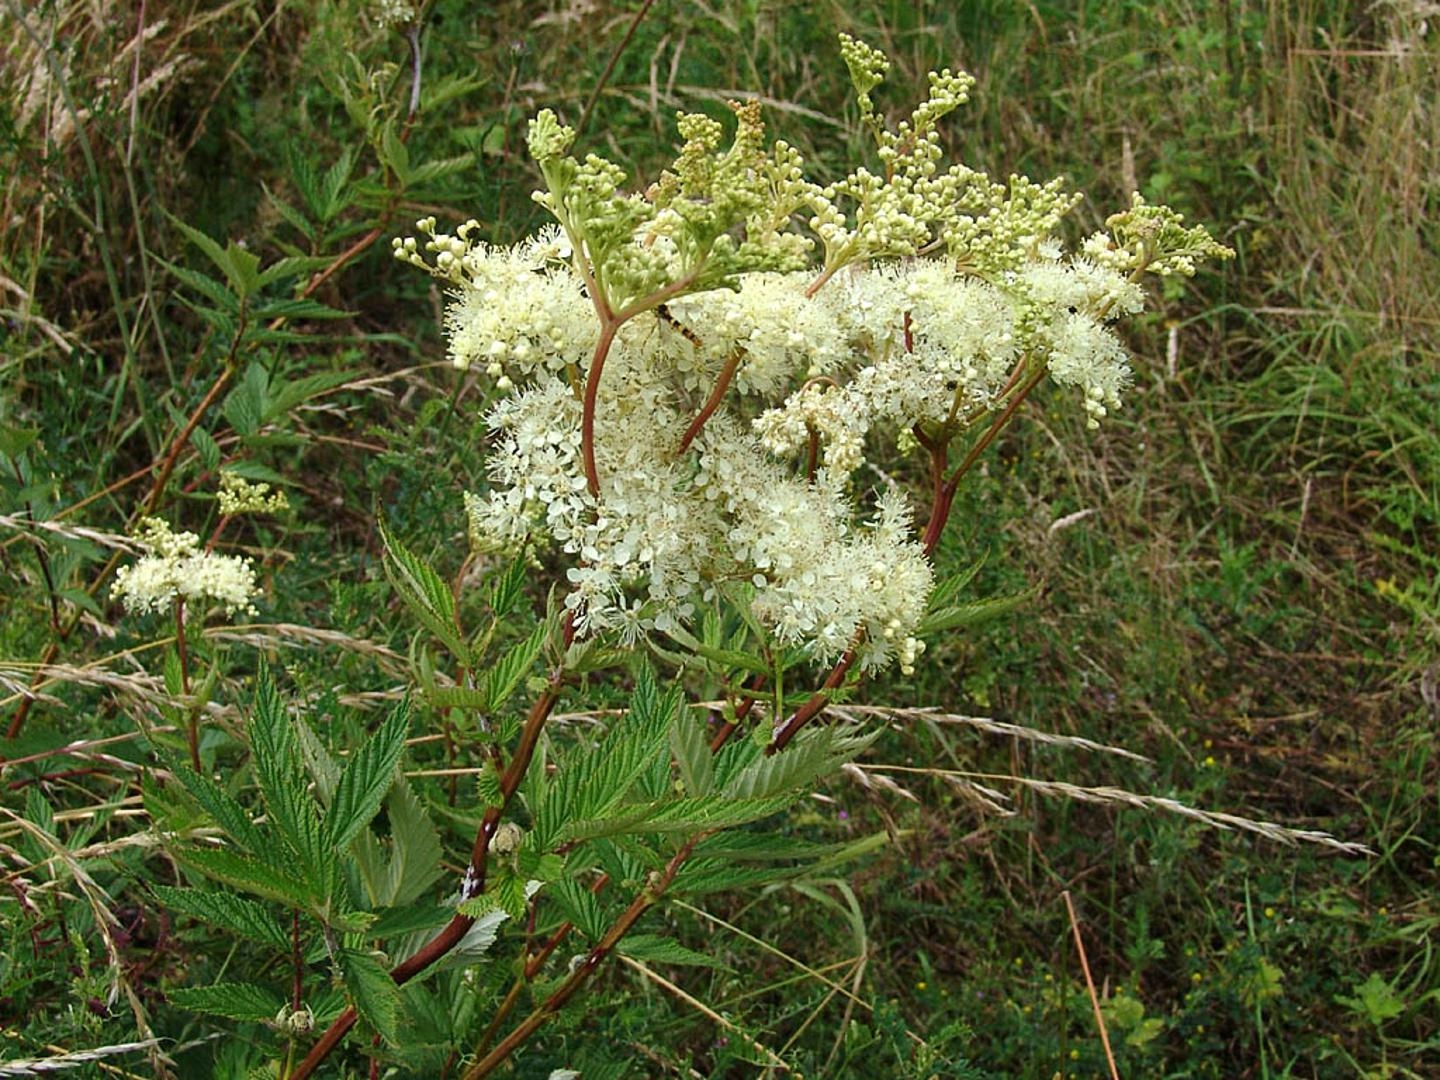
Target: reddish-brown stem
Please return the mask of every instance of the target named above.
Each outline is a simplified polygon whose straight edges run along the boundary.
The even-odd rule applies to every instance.
[[[1046,371],[1042,368],[1025,379],[1018,390],[992,424],[970,450],[947,482],[947,487],[954,488],[1013,417],[1030,392],[1043,380]]]
[[[463,1080],[482,1080],[502,1064],[577,993],[610,954],[619,942],[649,908],[655,904],[669,887],[697,844],[709,834],[701,832],[689,838],[668,862],[663,870],[654,874],[630,904],[560,987],[499,1043],[464,1074]]]
[[[768,756],[782,751],[803,727],[824,710],[829,701],[831,693],[842,685],[846,676],[856,657],[856,646],[851,646],[840,658],[832,668],[821,688],[777,728],[765,752]]]
[[[930,519],[922,539],[922,547],[927,555],[932,554],[938,543],[952,508],[954,498],[961,480],[1013,417],[1030,392],[1043,380],[1045,373],[1043,368],[1032,374],[1021,383],[1018,390],[983,434],[974,444],[960,464],[936,491]],[[1014,386],[1017,378],[1013,376],[1008,386]]]
[[[843,264],[838,263],[827,267],[806,287],[804,295],[808,298],[812,297],[830,280]]]
[[[807,423],[806,480],[813,483],[818,470],[819,456],[819,432],[811,425]]]
[[[190,691],[190,682],[188,668],[188,658],[184,614],[184,596],[176,596],[174,603],[176,634],[176,644],[181,680],[181,691],[183,696],[188,698]],[[189,707],[188,740],[192,768],[198,775],[201,771],[201,763],[199,749],[199,708],[192,703]]]
[[[586,378],[583,401],[581,441],[583,462],[588,490],[593,497],[599,498],[599,479],[595,456],[594,434],[596,407],[599,386],[605,361],[620,325],[619,321],[613,318],[602,321],[601,332]]]
[[[711,753],[717,753],[722,749],[733,733],[746,718],[752,709],[756,700],[753,695],[758,691],[765,681],[763,676],[755,676],[744,689],[745,696],[735,708],[734,719],[726,721],[717,731],[710,744]]]
[[[292,984],[291,1007],[293,1012],[299,1012],[303,1002],[303,951],[302,951],[300,914],[297,909],[292,915],[292,926],[291,930],[292,944]]]
[[[727,359],[708,398],[681,438],[679,450],[683,454],[690,446],[710,417],[718,408],[733,379],[743,355],[743,350],[736,348]]]
[[[231,352],[222,371],[202,400],[192,412],[184,426],[174,440],[162,464],[161,470],[143,504],[143,514],[148,515],[154,512],[174,470],[180,455],[204,414],[218,398],[234,374],[234,355],[243,331],[243,326],[237,330]]]
[[[574,129],[578,133],[584,131],[598,99],[613,73],[618,62],[655,0],[644,0],[634,16],[624,36],[613,52],[595,85],[584,107],[579,121]]]
[[[385,224],[373,228],[353,243],[344,251],[338,255],[322,270],[309,280],[301,297],[309,297],[326,281],[351,261],[373,245],[386,231]]]
[[[582,455],[588,490],[593,497],[599,498],[599,477],[595,459],[594,430],[599,387],[605,363],[619,328],[629,320],[644,312],[660,308],[669,300],[686,292],[693,284],[703,268],[703,260],[689,274],[646,297],[641,298],[618,312],[613,313],[589,267],[583,267],[584,275],[601,328],[600,334],[585,381],[582,409]]]

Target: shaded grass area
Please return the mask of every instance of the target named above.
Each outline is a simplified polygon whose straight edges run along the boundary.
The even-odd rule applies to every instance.
[[[177,722],[137,675],[162,670],[146,634],[105,599],[109,543],[74,528],[123,534],[177,433],[211,386],[227,344],[170,267],[204,268],[174,219],[265,256],[312,255],[334,270],[312,294],[345,318],[292,322],[293,338],[253,346],[273,389],[321,373],[338,378],[253,427],[229,387],[196,436],[186,443],[166,505],[198,532],[216,525],[202,493],[222,459],[286,484],[298,512],[225,542],[270,555],[267,616],[392,648],[395,654],[270,630],[261,641],[341,731],[360,733],[368,692],[405,683],[410,637],[377,570],[376,515],[456,570],[464,559],[457,491],[483,474],[479,391],[443,366],[435,297],[386,250],[417,215],[479,220],[501,242],[535,226],[523,122],[541,104],[587,120],[581,139],[647,177],[669,153],[675,107],[716,112],[732,92],[759,91],[777,131],[834,169],[863,152],[832,41],[837,28],[867,37],[896,59],[888,100],[903,107],[933,66],[964,65],[981,83],[950,133],[960,157],[995,173],[1064,174],[1087,195],[1076,230],[1094,229],[1132,188],[1207,223],[1241,258],[1176,290],[1133,337],[1138,381],[1124,414],[1093,435],[1042,399],[987,461],[987,481],[965,490],[941,561],[965,567],[984,554],[976,595],[1039,592],[1016,613],[932,646],[920,675],[867,688],[867,700],[981,715],[1133,749],[1147,764],[1005,740],[938,723],[899,721],[866,760],[895,786],[842,777],[790,829],[828,839],[891,827],[896,842],[855,876],[715,901],[709,911],[819,971],[823,980],[688,911],[671,911],[672,929],[731,963],[732,971],[667,973],[735,1026],[723,1028],[633,969],[615,973],[581,1026],[548,1036],[530,1071],[598,1055],[597,1030],[644,1074],[751,1075],[759,1041],[811,1075],[1106,1075],[1061,895],[1073,894],[1122,1074],[1152,1076],[1426,1076],[1440,1053],[1436,1002],[1437,621],[1440,617],[1440,297],[1435,230],[1440,67],[1418,6],[1159,4],[655,5],[637,23],[635,6],[435,3],[423,47],[422,108],[407,119],[410,43],[355,3],[148,5],[144,8],[6,4],[0,128],[6,230],[0,244],[5,611],[0,627],[7,712],[37,676],[47,693],[7,751],[5,807],[81,852],[101,894],[77,888],[64,856],[18,826],[0,831],[8,860],[0,1014],[36,1046],[123,1043],[147,1021],[182,1043],[207,1029],[164,1004],[163,987],[226,965],[194,926],[173,924],[146,891],[171,871],[128,841],[135,779],[148,754],[91,742]],[[1051,796],[1013,777],[1149,792],[1369,844],[1369,860],[1215,833],[1180,818]],[[254,653],[200,641],[225,683],[248,678]],[[235,711],[217,715],[206,752],[232,755],[240,744]],[[216,1055],[217,1076],[243,1073],[244,1040]],[[131,1002],[111,999],[116,964],[141,988]],[[26,516],[72,530],[45,533],[18,522]],[[102,941],[107,909],[125,933]]]

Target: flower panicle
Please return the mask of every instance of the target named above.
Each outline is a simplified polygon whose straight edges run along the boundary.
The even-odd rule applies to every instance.
[[[531,126],[530,146],[548,186],[539,197],[557,222],[516,246],[490,246],[472,221],[448,235],[423,218],[414,237],[395,241],[396,256],[442,279],[451,293],[446,319],[451,358],[461,368],[479,366],[498,392],[486,420],[493,433],[485,489],[464,498],[472,543],[484,548],[549,547],[568,557],[569,608],[578,634],[613,634],[623,645],[685,627],[720,595],[739,600],[781,645],[800,647],[825,664],[851,653],[860,669],[916,665],[933,574],[905,495],[889,484],[874,497],[857,490],[878,445],[946,447],[954,436],[1011,414],[1015,401],[1044,376],[1075,394],[1091,428],[1121,407],[1133,373],[1113,324],[1144,308],[1141,272],[1182,273],[1228,250],[1169,210],[1139,201],[1109,221],[1109,234],[1067,254],[1055,231],[1080,198],[1061,184],[1013,177],[1001,185],[961,164],[944,165],[938,122],[969,98],[974,79],[947,71],[932,74],[929,98],[892,132],[867,98],[887,72],[883,54],[846,38],[841,50],[879,144],[880,172],[860,168],[825,186],[808,178],[802,156],[784,141],[766,148],[758,105],[734,104],[735,134],[707,115],[681,115],[676,163],[644,194],[627,192],[622,171],[599,157],[573,157],[574,133],[546,111]],[[587,378],[598,340],[605,349],[604,379]],[[583,462],[587,409],[593,409],[592,470]]]

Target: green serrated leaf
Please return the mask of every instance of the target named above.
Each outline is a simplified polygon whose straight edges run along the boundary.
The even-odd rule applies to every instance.
[[[275,319],[298,320],[302,319],[319,320],[330,320],[350,317],[354,313],[335,308],[307,298],[274,298],[255,305],[254,314],[256,319],[267,322]]]
[[[617,948],[620,953],[637,960],[663,964],[706,967],[723,970],[731,970],[728,966],[713,957],[688,948],[671,939],[652,934],[630,934],[622,938]]]
[[[168,272],[184,285],[209,300],[216,305],[216,309],[204,308],[185,298],[181,298],[191,309],[201,313],[212,311],[216,314],[231,316],[238,312],[240,308],[239,298],[221,282],[206,275],[164,260],[159,260]]]
[[[1039,586],[1015,594],[933,609],[922,619],[915,632],[917,637],[968,626],[972,626],[1010,612],[1035,598],[1039,593]]]
[[[256,434],[262,425],[267,410],[269,397],[268,392],[269,378],[263,366],[253,362],[247,369],[243,378],[228,394],[222,407],[222,414],[239,435],[248,436]]]
[[[408,183],[410,172],[410,159],[408,150],[397,134],[393,126],[387,124],[383,130],[379,149],[382,160],[396,175],[397,179],[402,187]]]
[[[378,840],[370,830],[361,830],[350,847],[371,907],[387,907],[408,904],[420,896],[441,873],[442,850],[439,838],[428,815],[406,780],[400,775],[388,795],[386,805],[391,835],[384,841]]]
[[[550,629],[549,622],[540,622],[534,629],[528,638],[511,648],[491,667],[486,671],[482,679],[482,687],[490,710],[499,709],[514,690],[518,687],[543,651]]]
[[[624,799],[634,784],[667,747],[667,731],[682,702],[682,689],[675,685],[662,698],[648,664],[641,667],[631,698],[631,708],[614,726],[596,751],[572,751],[565,759],[542,804],[536,808],[533,829],[537,850],[548,850],[558,842],[568,822],[601,819]]]
[[[790,790],[781,794],[758,798],[736,798],[721,796],[626,805],[614,809],[603,818],[570,820],[561,830],[562,839],[569,841],[617,836],[628,833],[679,833],[686,834],[739,825],[769,817],[784,810],[804,793],[800,790]]]
[[[736,892],[753,889],[787,880],[809,871],[805,868],[768,866],[754,867],[738,867],[722,860],[692,858],[680,869],[666,894],[670,896],[691,896],[719,892]]]
[[[343,851],[358,832],[370,822],[378,812],[385,795],[393,783],[409,727],[410,705],[407,699],[395,707],[377,731],[351,756],[339,778],[329,810],[324,819],[326,839],[334,850]]]
[[[443,851],[438,833],[424,807],[407,781],[401,776],[386,799],[392,849],[389,872],[389,905],[403,905],[415,901],[441,876]]]
[[[483,713],[489,710],[489,697],[486,691],[472,687],[456,686],[452,687],[436,686],[426,688],[425,695],[428,702],[436,709],[451,709],[472,710]]]
[[[832,727],[812,727],[803,731],[783,752],[772,755],[763,755],[753,760],[729,781],[724,793],[733,799],[760,798],[806,789],[818,779],[831,773],[863,751],[878,734],[878,730],[859,734]]]
[[[468,649],[455,621],[455,604],[453,595],[439,575],[401,543],[381,521],[380,530],[386,554],[384,566],[387,577],[402,599],[421,623],[463,663],[469,663]]]
[[[599,940],[609,926],[599,900],[591,890],[572,877],[566,877],[555,883],[546,895],[556,903],[567,920],[573,923],[591,941]]]
[[[989,555],[988,549],[969,566],[957,573],[949,576],[940,581],[932,591],[929,600],[929,608],[933,610],[949,606],[961,590],[972,581],[987,562]]]
[[[197,774],[186,765],[172,761],[167,763],[170,772],[179,780],[186,791],[225,832],[234,843],[246,851],[253,852],[260,850],[263,845],[262,837],[245,809],[227,792],[216,783]]]
[[[294,724],[296,739],[306,773],[313,781],[318,799],[323,807],[328,808],[333,801],[335,789],[340,777],[341,769],[309,724],[297,717]]]
[[[767,675],[772,673],[772,665],[763,658],[745,652],[715,646],[702,641],[678,626],[666,631],[667,635],[676,641],[692,654],[709,661],[721,669],[737,669],[754,674]]]
[[[494,897],[500,909],[513,919],[519,919],[524,916],[530,892],[527,888],[527,879],[520,875],[506,872],[492,873],[487,885],[487,894]]]
[[[18,458],[32,445],[39,439],[39,428],[24,428],[8,424],[0,424],[0,453],[13,460]]]
[[[355,156],[351,147],[344,147],[337,158],[326,172],[319,192],[320,196],[314,207],[318,217],[322,222],[327,223],[335,218],[349,203],[346,190],[355,161]]]
[[[503,910],[499,897],[493,892],[486,892],[463,901],[456,906],[458,912],[469,917],[478,919],[496,913],[509,919],[508,913]]]
[[[203,232],[191,226],[179,218],[167,213],[169,219],[190,241],[196,245],[217,268],[221,268],[224,258],[224,249],[214,240]]]
[[[487,584],[487,605],[497,619],[503,619],[514,610],[516,605],[524,596],[529,574],[529,561],[522,556],[511,561],[504,571],[491,577]]]
[[[204,427],[198,426],[192,431],[191,442],[195,448],[203,466],[207,471],[214,472],[219,468],[221,457],[221,449],[211,434]]]
[[[688,710],[677,710],[669,735],[671,750],[675,758],[685,793],[691,797],[701,797],[710,794],[714,783],[713,758],[705,730]]]
[[[315,271],[323,269],[334,261],[328,256],[309,256],[295,255],[283,257],[268,266],[260,273],[260,283],[262,287],[286,280],[302,278]]]
[[[303,235],[307,240],[314,242],[317,237],[317,233],[313,225],[309,222],[301,211],[287,203],[276,195],[262,181],[262,186],[271,204],[282,219]]]
[[[206,987],[172,989],[165,996],[170,1003],[192,1011],[224,1017],[232,1020],[261,1022],[273,1020],[287,1004],[277,993],[269,988],[247,983],[221,983]]]
[[[243,300],[255,295],[260,289],[259,273],[260,257],[232,240],[223,251],[222,258],[217,263],[235,293]]]
[[[486,758],[482,764],[476,780],[477,795],[481,806],[488,807],[498,807],[504,805],[504,799],[500,775],[491,759]]]
[[[346,949],[339,952],[339,962],[346,989],[358,1013],[391,1045],[399,1044],[400,990],[384,965],[371,953]]]
[[[308,780],[294,727],[283,705],[268,666],[262,663],[257,674],[255,699],[248,730],[257,780],[272,823],[304,864],[315,893],[323,895],[328,892],[328,882],[337,864],[337,852],[329,832],[322,823],[317,803],[308,790]]]
[[[261,904],[233,893],[156,885],[154,891],[166,909],[173,914],[187,915],[249,939],[288,951],[291,945],[289,935],[272,914]]]
[[[316,899],[309,884],[291,868],[273,866],[256,858],[223,848],[192,846],[175,849],[174,854],[179,861],[213,880],[264,898],[278,901],[292,908],[309,910]]]

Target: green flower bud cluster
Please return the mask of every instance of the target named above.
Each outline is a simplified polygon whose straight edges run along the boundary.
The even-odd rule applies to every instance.
[[[1167,206],[1148,204],[1139,193],[1133,193],[1131,209],[1111,216],[1106,221],[1112,237],[1100,233],[1087,240],[1082,250],[1099,264],[1124,272],[1134,273],[1146,271],[1165,277],[1174,275],[1193,276],[1199,260],[1233,258],[1234,251],[1214,240],[1203,226],[1183,227],[1184,216]]]

